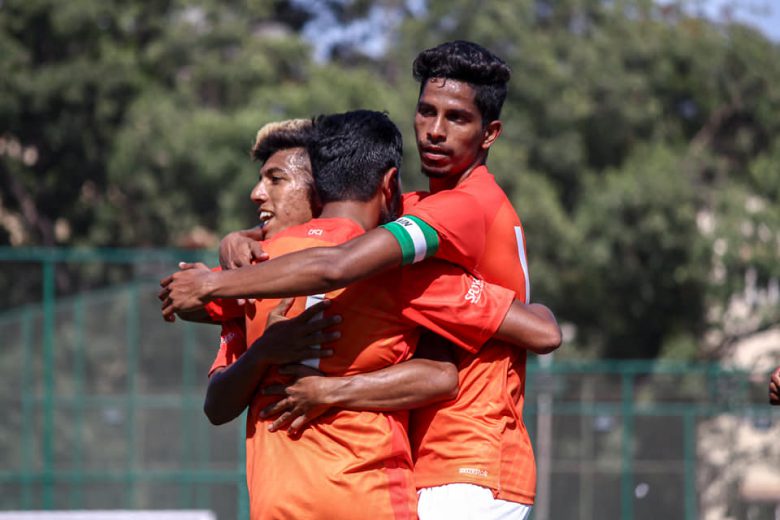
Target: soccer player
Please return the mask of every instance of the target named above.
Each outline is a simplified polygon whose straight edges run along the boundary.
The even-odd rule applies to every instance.
[[[489,150],[502,131],[500,113],[511,71],[503,61],[475,43],[455,41],[422,52],[414,62],[414,74],[421,84],[415,119],[415,131],[423,172],[429,179],[430,194],[413,194],[404,198],[404,217],[337,247],[309,250],[224,274],[177,272],[166,285],[170,293],[163,312],[167,314],[197,306],[216,297],[269,297],[324,292],[400,265],[416,262],[432,256],[458,264],[512,290],[526,303],[530,295],[523,229],[509,201],[485,166]],[[416,452],[415,476],[420,492],[421,518],[494,517],[507,513],[518,519],[526,517],[535,496],[535,467],[530,442],[522,420],[526,351],[500,342],[491,342],[475,354],[459,354],[460,395],[452,402],[416,415],[413,441]]]
[[[260,394],[251,399],[247,428],[247,474],[252,518],[415,518],[416,498],[404,413],[397,412],[356,412],[341,410],[323,417],[295,439],[282,432],[269,432],[266,419],[258,414],[269,401]],[[509,308],[516,307],[513,291],[484,283],[451,264],[434,260],[402,269],[392,269],[378,277],[353,284],[342,292],[327,295],[333,299],[332,310],[345,316],[341,337],[331,344],[334,355],[314,362],[325,374],[346,375],[380,368],[410,358],[423,325],[468,351],[475,352],[492,335],[516,337],[514,321],[506,316]],[[397,168],[401,155],[400,133],[385,115],[374,112],[358,111],[318,119],[310,151],[316,188],[323,205],[321,216],[304,225],[289,227],[264,244],[264,249],[272,258],[293,250],[342,242],[373,228],[393,213],[398,193]],[[268,314],[277,301],[263,299],[247,312],[248,343],[262,336]],[[262,385],[279,379],[275,371],[263,377],[270,364],[260,360],[244,373],[245,383]],[[300,306],[310,298],[301,298],[296,305]]]
[[[279,312],[271,312],[275,323],[248,351],[246,341],[244,308],[232,300],[210,303],[193,315],[184,318],[222,324],[220,348],[209,372],[210,381],[203,409],[213,424],[223,424],[240,415],[249,403],[257,385],[257,374],[246,374],[262,357],[266,363],[282,364],[328,355],[331,351],[311,348],[333,335],[319,333],[333,323],[333,319],[309,321],[323,308],[323,304],[316,305],[297,317],[280,324]],[[256,206],[264,237],[270,239],[288,227],[306,223],[320,211],[307,149],[312,136],[312,121],[307,118],[266,124],[258,132],[250,155],[262,164],[258,181],[249,195]],[[404,362],[400,408],[412,408],[452,397],[457,388],[457,373],[454,363],[429,338],[415,359]],[[256,254],[260,257],[267,256],[258,247]],[[226,369],[236,374],[222,377]],[[289,312],[289,303],[283,309]]]

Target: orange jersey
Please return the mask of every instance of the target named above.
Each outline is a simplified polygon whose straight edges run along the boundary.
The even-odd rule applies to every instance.
[[[247,474],[252,518],[360,518],[395,519],[416,517],[416,497],[407,432],[407,414],[403,412],[383,413],[340,410],[326,414],[303,431],[299,438],[293,439],[285,432],[267,432],[270,419],[261,419],[258,412],[278,398],[258,396],[251,402],[247,422]],[[334,301],[328,312],[342,315],[341,338],[327,346],[335,351],[333,356],[319,360],[316,367],[327,375],[349,375],[376,370],[409,359],[413,352],[423,326],[474,353],[497,330],[514,298],[512,291],[486,284],[453,265],[437,262],[427,262],[405,268],[399,268],[328,295]],[[289,228],[263,244],[271,258],[301,249],[341,243],[363,232],[353,221],[342,219],[316,219],[307,224]],[[268,313],[279,300],[264,300],[247,310],[246,343],[251,344],[263,333]],[[263,378],[262,387],[283,380],[282,376],[272,371]],[[293,312],[301,312],[306,298],[298,298]],[[229,356],[226,342],[224,360]]]
[[[497,498],[528,504],[534,503],[536,477],[533,451],[522,417],[524,400],[526,357],[525,351],[502,342],[490,340],[478,353],[458,352],[460,391],[455,401],[413,411],[411,418],[411,437],[415,459],[415,480],[419,488],[462,482],[493,488]],[[416,261],[431,256],[444,259],[462,266],[491,282],[513,290],[521,301],[529,302],[530,294],[522,226],[511,204],[485,166],[476,169],[457,188],[430,195],[418,193],[407,195],[404,201],[404,232],[393,234],[408,235],[406,260]]]

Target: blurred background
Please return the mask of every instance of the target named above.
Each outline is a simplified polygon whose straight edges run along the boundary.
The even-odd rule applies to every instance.
[[[553,357],[530,360],[526,422],[534,437],[540,475],[535,520],[562,518],[780,518],[780,413],[767,405],[769,375],[780,359],[780,1],[529,0],[179,0],[0,0],[0,378],[0,401],[5,412],[0,425],[0,510],[141,509],[211,509],[219,519],[246,517],[242,421],[213,428],[201,412],[207,371],[218,345],[217,328],[161,321],[156,284],[182,260],[216,261],[218,239],[228,231],[253,225],[257,219],[248,195],[259,170],[248,155],[256,130],[269,121],[363,108],[387,111],[403,132],[406,145],[403,179],[406,189],[424,188],[411,129],[418,88],[411,75],[411,63],[418,51],[452,39],[474,40],[504,57],[514,70],[503,112],[504,131],[488,162],[522,218],[527,236],[533,299],[551,306],[563,325],[566,343]]]

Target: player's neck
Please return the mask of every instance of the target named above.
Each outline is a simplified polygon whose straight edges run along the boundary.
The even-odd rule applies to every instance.
[[[345,201],[331,202],[324,205],[319,218],[342,218],[354,221],[366,231],[377,227],[379,220],[379,212],[373,199],[365,202],[357,201]]]

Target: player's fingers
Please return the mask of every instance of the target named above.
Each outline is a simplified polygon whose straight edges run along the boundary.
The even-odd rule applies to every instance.
[[[232,263],[234,268],[240,268],[249,265],[249,256],[250,256],[249,252],[243,252],[240,254],[236,254],[233,259]]]
[[[288,411],[283,413],[275,420],[268,426],[268,430],[271,432],[287,429],[292,421],[300,415],[300,411],[296,413],[293,409],[293,411]]]
[[[276,316],[286,316],[292,306],[294,302],[294,298],[283,298],[272,310],[269,314]]]
[[[173,275],[170,275],[166,277],[162,279],[161,278],[160,285],[162,287],[167,287],[173,280]]]
[[[279,373],[285,375],[289,375],[294,376],[297,378],[309,376],[324,376],[324,373],[320,371],[309,366],[295,363],[297,364],[290,364],[284,365],[279,368]]]
[[[251,239],[255,241],[259,241],[264,240],[265,236],[265,232],[262,226],[259,226],[243,231],[244,236]]]
[[[158,299],[161,301],[165,301],[168,296],[170,295],[170,291],[168,288],[164,288],[159,291],[158,295]]]
[[[299,360],[302,360],[314,358],[324,358],[331,357],[335,351],[331,349],[309,348],[302,351],[299,357]]]
[[[302,414],[295,418],[290,424],[288,428],[288,433],[292,435],[298,435],[304,426],[311,420],[308,414]]]
[[[288,385],[277,384],[273,384],[260,389],[260,394],[265,396],[280,395],[286,395],[286,389]],[[284,400],[275,403],[266,407],[263,412],[270,409],[275,406],[282,404]]]
[[[264,419],[270,417],[274,416],[287,411],[293,407],[289,399],[285,398],[264,408],[260,413],[260,418]]]
[[[295,319],[300,322],[307,322],[319,313],[323,311],[331,305],[331,301],[326,299],[306,309],[299,315]]]
[[[334,315],[323,318],[311,320],[302,324],[298,325],[297,330],[301,336],[306,336],[317,333],[341,323],[342,319],[340,315]]]
[[[162,309],[162,311],[163,319],[167,321],[171,322],[175,321],[175,314],[173,309],[172,306],[167,306]]]
[[[304,347],[316,345],[321,345],[338,340],[340,337],[340,331],[332,331],[330,332],[316,332],[305,336],[298,341],[299,345]]]
[[[268,259],[269,255],[266,253],[258,242],[252,242],[249,246],[251,257],[254,261],[263,261]]]

